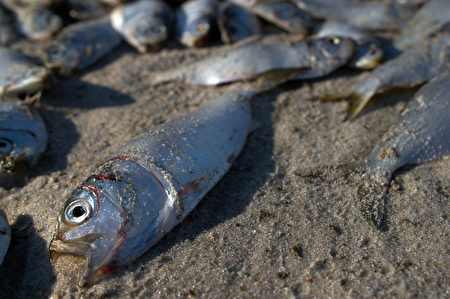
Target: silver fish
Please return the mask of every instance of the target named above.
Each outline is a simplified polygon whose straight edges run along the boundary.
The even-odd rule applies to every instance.
[[[50,245],[51,252],[61,252],[72,253],[86,256],[85,270],[81,280],[81,285],[88,286],[114,270],[138,258],[188,215],[205,195],[221,178],[227,171],[244,146],[251,127],[251,109],[249,100],[255,94],[271,88],[287,79],[281,77],[277,82],[258,86],[248,89],[236,90],[226,93],[218,99],[180,118],[168,122],[140,135],[122,147],[88,177],[82,184],[78,186],[67,200],[59,215],[57,231]]]
[[[11,229],[10,229],[6,215],[4,211],[0,210],[0,265],[1,265],[3,261],[9,246],[11,237]]]
[[[150,50],[157,50],[168,37],[173,18],[173,14],[170,7],[162,1],[156,0],[141,0],[115,8],[110,15],[111,23],[115,30],[121,34],[126,41],[140,52],[144,53]]]
[[[394,46],[400,50],[405,50],[424,39],[430,34],[444,26],[445,24],[450,22],[450,1],[446,0],[437,0],[433,1],[430,1],[419,10],[404,27],[400,37],[394,41]]]
[[[230,0],[237,4],[245,7],[249,10],[263,19],[273,24],[286,31],[304,36],[308,35],[309,28],[311,28],[314,23],[314,21],[310,14],[299,8],[295,4],[290,1],[261,1],[256,3],[246,0]]]
[[[110,52],[121,43],[121,37],[112,27],[108,18],[101,18],[103,19],[82,22],[71,25],[62,30],[46,50],[47,54],[46,65],[50,68],[62,75],[71,75],[74,71],[83,69],[93,64]]]
[[[0,46],[0,97],[13,97],[19,94],[26,93],[34,93],[44,88],[50,87],[51,83],[48,70],[44,67],[38,65],[28,57],[23,55],[18,52]]]
[[[20,30],[28,39],[35,40],[43,40],[51,38],[56,33],[61,30],[63,23],[61,17],[54,13],[50,10],[43,6],[36,6],[35,5],[22,8],[16,12],[17,14]]]
[[[202,60],[171,70],[154,73],[151,82],[157,84],[172,81],[180,81],[185,83],[212,86],[237,81],[254,79],[261,75],[272,71],[291,70],[298,70],[297,79],[315,78],[329,73],[346,63],[355,50],[354,42],[349,39],[332,37],[322,39],[302,40],[285,37],[280,40],[259,40],[250,42],[230,50],[214,55]]]
[[[382,223],[385,216],[384,198],[386,194],[388,184],[396,170],[408,164],[417,164],[437,160],[450,153],[450,102],[449,98],[450,90],[450,72],[442,74],[424,86],[419,90],[403,112],[397,122],[388,130],[368,157],[363,166],[364,177],[366,181],[358,190],[361,198],[362,213],[379,227]]]
[[[260,23],[257,17],[241,6],[230,2],[222,2],[219,7],[218,21],[218,25],[220,32],[222,41],[225,43],[233,43],[246,38],[254,35],[258,35],[262,32]]]
[[[4,7],[0,1],[0,45],[7,45],[18,38],[17,33],[15,21],[13,17],[11,12]]]
[[[339,23],[331,21],[323,24],[315,35],[318,38],[330,36],[338,36],[350,38],[355,41],[357,45],[357,49],[354,55],[347,64],[348,66],[359,69],[371,69],[375,68],[380,64],[383,57],[383,52],[377,39],[369,33],[359,28],[349,24]]]
[[[431,79],[444,70],[450,68],[450,23],[447,29],[445,28],[431,37],[427,42],[417,44],[394,59],[388,61],[377,68],[359,82],[356,87],[351,90],[350,97],[352,101],[348,117],[355,118],[363,109],[375,94],[390,89],[398,87],[412,87],[423,83]]]
[[[390,30],[398,28],[401,16],[401,12],[396,6],[381,2],[372,1],[360,2],[356,2],[349,0],[293,0],[299,7],[320,18],[351,24],[364,29],[373,30]]]
[[[7,174],[16,171],[24,170],[34,165],[46,148],[47,142],[47,134],[45,124],[37,112],[30,107],[3,100],[0,104],[0,174]]]
[[[177,13],[177,29],[179,41],[184,45],[188,47],[199,47],[204,45],[210,38],[210,36],[216,24],[218,9],[218,4],[217,0],[189,0],[181,5],[181,6]]]

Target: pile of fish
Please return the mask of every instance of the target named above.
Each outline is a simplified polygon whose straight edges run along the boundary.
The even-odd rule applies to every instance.
[[[450,80],[450,1],[446,0],[360,0],[233,0],[227,1],[205,0],[173,1],[149,0],[129,1],[43,0],[2,0],[0,4],[0,98],[0,176],[12,175],[36,164],[47,143],[45,124],[31,105],[45,88],[51,88],[53,76],[69,76],[94,64],[124,41],[142,53],[159,50],[171,35],[186,47],[201,47],[218,42],[218,36],[225,43],[239,43],[219,49],[208,57],[172,70],[156,72],[148,79],[155,85],[173,81],[204,86],[244,83],[205,106],[180,118],[154,128],[134,138],[98,167],[68,198],[58,217],[58,227],[50,246],[51,252],[66,252],[86,256],[86,267],[80,283],[86,287],[116,269],[138,258],[188,215],[201,199],[225,174],[244,146],[251,127],[250,98],[288,81],[323,77],[344,66],[367,71],[366,76],[353,87],[322,97],[327,100],[349,98],[352,102],[346,119],[356,118],[375,94],[392,88],[414,86],[426,83],[417,93],[398,120],[383,137],[362,166],[364,183],[358,191],[361,197],[360,207],[364,216],[380,227],[385,216],[384,199],[388,185],[395,171],[405,165],[439,159],[450,152],[449,84]],[[17,39],[18,32],[30,40],[52,39],[42,63],[25,56],[7,47]],[[0,213],[0,263],[9,244],[9,231]],[[399,34],[388,46],[380,41],[373,33],[394,31]],[[287,33],[275,38],[264,37],[265,30],[272,25]]]

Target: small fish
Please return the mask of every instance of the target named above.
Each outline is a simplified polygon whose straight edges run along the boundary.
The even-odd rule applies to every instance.
[[[11,12],[4,7],[0,1],[0,45],[7,45],[14,41],[18,38],[16,27],[16,24]]]
[[[46,66],[64,76],[71,75],[74,71],[83,69],[93,64],[110,52],[121,43],[121,37],[112,27],[108,18],[100,18],[102,19],[81,22],[70,25],[62,30],[46,50],[47,55],[46,60]]]
[[[11,229],[10,229],[6,215],[4,211],[0,210],[0,265],[1,265],[3,261],[9,246],[11,237]]]
[[[361,185],[358,192],[361,198],[361,209],[366,218],[374,222],[379,228],[385,217],[385,207],[384,203],[388,185],[395,171],[408,164],[417,164],[437,160],[450,153],[450,119],[449,115],[450,107],[449,95],[450,91],[450,72],[442,74],[425,85],[419,90],[403,112],[398,120],[384,135],[381,140],[369,155],[363,166],[365,184]]]
[[[183,3],[177,13],[177,29],[179,41],[184,45],[188,47],[201,47],[208,41],[215,26],[218,12],[218,2],[215,0],[190,0],[184,3]]]
[[[337,36],[350,38],[355,41],[357,45],[357,49],[354,56],[349,61],[347,65],[353,68],[362,69],[371,69],[375,68],[380,64],[383,57],[383,52],[377,39],[369,33],[359,28],[349,24],[339,23],[331,21],[323,24],[315,35],[318,38],[329,36]]]
[[[372,1],[355,2],[350,0],[293,0],[299,7],[317,17],[329,20],[350,24],[363,29],[372,30],[390,30],[397,29],[400,24],[401,12],[395,5],[391,5],[387,3]]]
[[[34,61],[18,52],[0,46],[0,97],[13,97],[22,94],[32,94],[39,91],[44,88],[48,88],[51,84],[49,71],[45,67],[37,65]]]
[[[21,171],[33,166],[37,161],[46,148],[47,142],[47,134],[45,124],[37,112],[30,107],[3,100],[0,104],[0,174],[8,174],[17,171]]]
[[[126,41],[140,52],[143,53],[153,50],[157,50],[168,37],[173,18],[173,14],[171,9],[167,4],[162,1],[156,0],[141,0],[132,3],[117,7],[112,12],[110,16],[112,25],[116,31],[120,33]]]
[[[309,30],[314,24],[314,20],[310,14],[299,8],[291,1],[260,1],[256,3],[246,0],[230,0],[237,4],[245,7],[249,10],[263,19],[271,23],[288,32],[306,36]]]
[[[218,21],[218,25],[220,32],[222,41],[225,43],[233,43],[246,38],[254,35],[258,35],[262,32],[260,23],[257,17],[241,6],[230,2],[222,2],[219,7]]]
[[[246,143],[246,139],[251,129],[251,109],[249,100],[254,95],[269,89],[286,80],[280,77],[273,83],[264,83],[251,89],[234,90],[225,94],[216,100],[180,118],[168,122],[138,136],[126,144],[95,170],[91,174],[82,184],[77,187],[67,200],[59,215],[56,233],[50,245],[51,252],[61,252],[77,254],[86,256],[85,270],[81,280],[81,286],[89,286],[116,269],[133,261],[147,251],[168,232],[188,215],[205,195],[225,174]]]
[[[355,50],[354,42],[347,38],[329,37],[322,39],[301,40],[286,37],[278,40],[261,40],[253,41],[207,58],[172,70],[154,73],[151,81],[154,85],[172,81],[180,81],[185,83],[212,86],[237,81],[254,79],[261,75],[272,71],[293,70],[298,70],[297,79],[315,78],[329,73],[346,63]]]
[[[100,18],[106,14],[106,10],[99,1],[93,0],[66,0],[66,4],[69,15],[71,17],[78,20],[88,20],[93,19]]]
[[[388,61],[377,68],[364,78],[354,87],[350,93],[350,97],[352,101],[349,111],[348,118],[353,119],[359,114],[375,94],[390,89],[398,87],[409,87],[416,86],[425,82],[450,67],[450,22],[448,29],[444,29],[431,37],[428,41],[417,44],[394,59]]]
[[[438,30],[446,24],[450,22],[450,1],[446,0],[435,0],[427,3],[418,11],[404,27],[400,36],[394,43],[394,47],[400,50],[405,50],[424,39],[428,38],[428,35]]]
[[[57,15],[50,10],[43,6],[38,6],[34,5],[19,9],[17,12],[18,21],[20,30],[28,39],[33,40],[45,40],[50,38],[54,35],[61,30],[63,23],[61,17]]]

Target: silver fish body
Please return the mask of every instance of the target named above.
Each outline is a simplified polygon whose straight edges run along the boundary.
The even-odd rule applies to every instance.
[[[24,170],[34,165],[38,161],[40,156],[45,151],[47,143],[47,133],[45,124],[37,112],[30,107],[3,100],[0,104],[0,174],[7,174],[16,171]]]
[[[18,52],[0,46],[0,97],[13,97],[19,94],[26,93],[33,93],[50,86],[49,72],[45,67],[37,65],[34,61]]]
[[[405,50],[424,39],[430,34],[444,26],[445,24],[450,22],[450,1],[446,0],[435,0],[427,3],[418,11],[404,27],[399,38],[395,40],[394,45],[398,50]]]
[[[10,229],[6,215],[1,209],[0,212],[0,265],[1,265],[3,261],[7,251],[9,247],[11,236],[11,229]]]
[[[18,38],[17,37],[16,23],[13,17],[11,12],[8,10],[0,3],[0,45],[7,45]]]
[[[180,81],[185,83],[212,86],[237,81],[254,79],[261,75],[269,72],[298,70],[297,79],[317,77],[331,72],[346,63],[355,49],[354,42],[345,38],[331,38],[304,40],[285,38],[281,40],[257,40],[193,63],[175,69],[153,74],[152,83],[157,84],[172,81]]]
[[[50,10],[43,6],[28,6],[17,11],[18,22],[19,24],[20,30],[28,39],[35,40],[43,40],[51,38],[55,34],[62,28],[63,22],[60,16],[54,13]]]
[[[72,74],[74,71],[83,69],[93,64],[107,54],[121,43],[121,37],[112,27],[108,18],[101,18],[101,19],[76,23],[67,27],[62,30],[46,50],[47,54],[46,65],[60,74],[66,76]]]
[[[251,126],[251,112],[249,102],[249,94],[233,91],[191,113],[150,130],[126,144],[91,174],[70,196],[59,215],[57,232],[50,246],[51,251],[74,253],[87,256],[85,272],[80,283],[86,286],[93,283],[115,269],[128,263],[139,257],[157,242],[176,225],[182,221],[201,199],[222,177],[243,148]]]
[[[171,9],[165,2],[158,0],[141,0],[139,1],[123,5],[116,8],[110,14],[111,23],[115,30],[121,34],[128,43],[142,53],[152,50],[157,50],[168,37],[173,19],[173,14]]]
[[[347,65],[354,68],[361,69],[371,69],[375,68],[380,64],[383,57],[383,52],[377,39],[371,34],[355,26],[348,24],[333,22],[327,22],[321,26],[319,30],[315,35],[315,37],[320,38],[330,36],[338,36],[350,38],[355,41],[357,45],[357,49],[354,56],[349,61]]]
[[[218,25],[220,32],[222,41],[225,43],[233,43],[246,38],[254,35],[258,35],[262,32],[260,23],[257,17],[243,7],[234,3],[228,2],[222,2],[219,8],[218,21]]]
[[[217,0],[191,0],[182,4],[177,13],[177,29],[179,42],[188,47],[199,47],[204,45],[209,40],[213,30],[216,25],[219,4],[218,4]]]
[[[320,18],[346,23],[348,23],[363,29],[374,30],[390,30],[398,28],[401,15],[396,6],[381,2],[371,1],[356,2],[349,0],[293,0],[299,7]]]
[[[364,217],[381,229],[386,225],[386,201],[389,183],[395,171],[408,164],[417,164],[439,159],[450,153],[450,119],[449,115],[450,107],[449,95],[450,89],[450,72],[442,74],[425,85],[419,90],[403,112],[398,120],[384,135],[381,140],[371,152],[363,165],[363,183],[358,187],[359,200],[358,204]]]
[[[311,15],[298,7],[290,1],[264,1],[253,3],[252,1],[244,0],[231,0],[231,1],[243,6],[258,16],[271,23],[288,32],[295,33],[303,36],[307,35],[309,30],[312,26],[314,21]]]
[[[352,118],[356,117],[362,110],[373,96],[377,93],[398,87],[412,87],[424,83],[443,71],[450,68],[450,25],[448,29],[444,29],[432,36],[429,40],[417,44],[397,57],[384,63],[373,71],[353,88],[350,96],[352,103],[350,108],[349,115]]]

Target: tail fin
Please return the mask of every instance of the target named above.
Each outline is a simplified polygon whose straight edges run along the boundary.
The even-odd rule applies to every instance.
[[[386,184],[381,184],[377,181],[366,181],[359,186],[357,191],[359,199],[357,205],[364,218],[368,221],[374,224],[375,228],[385,231],[388,229],[386,213],[386,208],[388,192],[388,188]]]
[[[373,96],[379,89],[381,83],[378,78],[372,75],[368,75],[370,76],[364,78],[357,86],[350,95],[351,103],[349,110],[346,117],[346,120],[354,120],[361,112]]]

